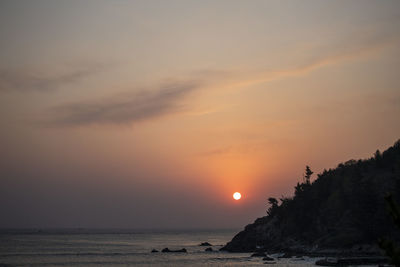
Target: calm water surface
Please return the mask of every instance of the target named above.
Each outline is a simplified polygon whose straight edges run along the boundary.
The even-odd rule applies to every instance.
[[[202,242],[210,242],[214,250],[218,250],[238,232],[237,230],[191,231],[145,231],[109,230],[82,230],[22,231],[8,231],[0,231],[0,266],[266,266],[261,258],[251,258],[249,253],[205,252],[205,247],[198,246]],[[273,266],[314,266],[315,259],[305,258],[305,260],[291,259],[281,259]],[[166,247],[173,249],[187,248],[188,253],[151,253],[152,248],[160,251]]]

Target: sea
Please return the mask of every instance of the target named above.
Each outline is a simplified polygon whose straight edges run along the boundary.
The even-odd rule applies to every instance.
[[[218,250],[231,239],[239,230],[155,230],[130,230],[102,229],[90,230],[86,229],[16,230],[0,230],[0,266],[130,266],[266,266],[261,257],[251,257],[251,253],[231,253]],[[273,266],[315,266],[316,258],[300,257],[302,258],[276,259]],[[171,250],[186,248],[187,253],[162,253],[161,250],[167,247]],[[207,253],[204,246],[198,246],[204,242],[209,242],[212,246],[213,251]],[[280,255],[269,255],[276,258]],[[150,252],[154,249],[160,252]]]

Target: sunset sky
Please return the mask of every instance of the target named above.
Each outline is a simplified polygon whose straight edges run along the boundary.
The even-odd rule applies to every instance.
[[[384,150],[400,138],[400,1],[101,1],[4,1],[0,1],[0,201],[1,227],[204,228],[226,228],[241,227],[266,213],[268,197],[290,196],[307,164],[316,173],[348,160],[370,157],[377,149]],[[237,191],[243,195],[241,200],[233,201],[232,194]]]

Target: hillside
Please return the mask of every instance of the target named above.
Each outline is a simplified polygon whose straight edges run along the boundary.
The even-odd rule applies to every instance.
[[[393,194],[396,201],[400,204],[400,140],[381,154],[378,150],[371,158],[363,160],[351,160],[340,164],[334,169],[325,170],[313,181],[311,170],[307,167],[302,183],[295,185],[294,197],[285,197],[278,200],[272,198],[268,199],[270,205],[266,216],[256,219],[253,223],[248,225],[221,249],[233,252],[249,252],[258,249],[270,251],[306,251],[310,252],[327,249],[352,249],[366,247],[376,247],[377,238],[386,237],[400,240],[399,234],[385,208],[384,195],[389,192]]]

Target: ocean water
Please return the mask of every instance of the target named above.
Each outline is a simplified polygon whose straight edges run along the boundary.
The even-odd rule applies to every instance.
[[[220,252],[219,249],[236,234],[238,230],[190,231],[138,231],[116,230],[73,230],[19,231],[2,230],[0,234],[0,266],[266,266],[261,258],[250,257],[251,253],[238,253]],[[313,266],[317,259],[310,258],[298,259],[277,259],[275,266]],[[152,248],[160,251],[166,247],[173,249],[187,248],[188,253],[151,253]],[[198,245],[203,242],[210,242],[215,252],[205,252],[205,248]]]

